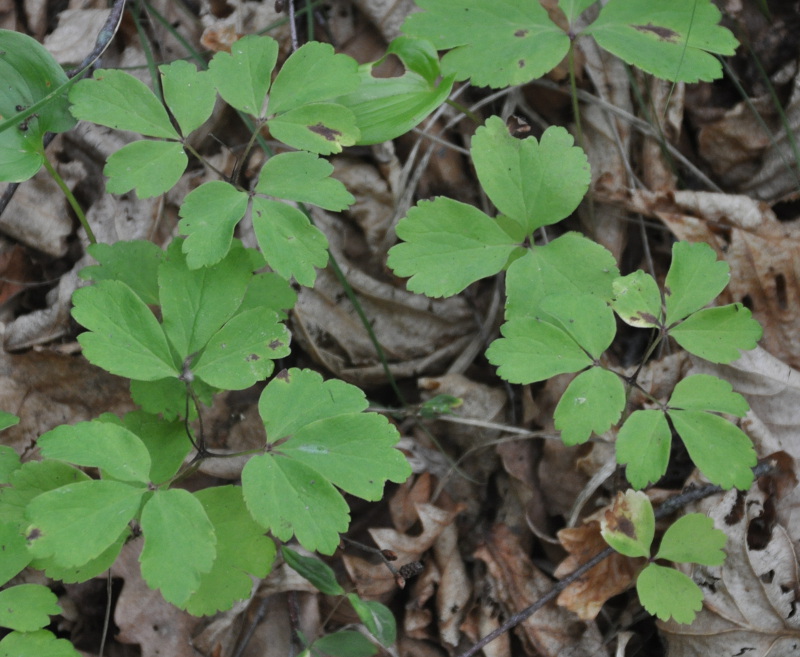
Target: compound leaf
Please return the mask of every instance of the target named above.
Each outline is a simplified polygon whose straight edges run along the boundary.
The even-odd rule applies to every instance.
[[[602,354],[610,345],[616,333],[616,323],[613,312],[605,301],[591,294],[556,294],[544,298],[540,305],[541,319],[557,326],[569,335],[595,359],[599,359]]]
[[[669,401],[670,408],[681,410],[703,410],[730,414],[739,417],[744,417],[749,409],[749,405],[742,395],[734,392],[730,383],[715,376],[700,374],[687,377],[679,382],[675,387]]]
[[[150,137],[179,140],[180,136],[173,126],[163,105],[149,88],[142,82],[128,73],[115,69],[95,70],[94,79],[88,79],[77,82],[70,91],[69,98],[72,104],[71,111],[75,117],[112,128],[134,132]]]
[[[498,368],[498,375],[512,383],[530,383],[547,379],[558,374],[578,371],[592,364],[592,360],[571,337],[560,328],[540,320],[529,318],[520,318],[506,322],[500,329],[504,337],[496,340],[491,344],[486,352],[487,359]]]
[[[211,181],[201,185],[186,195],[179,211],[180,218],[179,232],[187,237],[182,244],[188,266],[193,269],[216,264],[229,252],[235,227],[245,214],[248,203],[248,195],[224,181]]]
[[[274,543],[264,535],[264,529],[254,522],[244,503],[241,487],[236,486],[219,486],[197,491],[195,495],[202,505],[212,525],[217,538],[216,549],[216,558],[210,571],[201,575],[199,588],[187,601],[186,610],[195,615],[207,615],[230,609],[236,601],[247,598],[251,593],[253,582],[249,574],[259,578],[265,577],[270,571],[276,552]]]
[[[46,630],[38,630],[34,632],[12,632],[0,640],[0,657],[26,657],[30,656],[43,657],[81,657],[81,655],[67,639],[58,639],[50,632]]]
[[[167,65],[163,65],[159,67],[164,98],[172,114],[177,121],[184,136],[187,136],[201,125],[211,116],[216,100],[216,91],[211,77],[207,71],[198,71],[195,65],[185,60],[177,60]]]
[[[613,309],[626,324],[639,328],[653,328],[660,325],[662,318],[662,301],[658,285],[652,276],[640,270],[616,279],[612,283],[614,297],[611,304]]]
[[[268,126],[273,136],[283,142],[296,148],[326,155],[341,152],[343,147],[355,145],[360,136],[354,113],[345,106],[333,103],[313,103],[291,109],[268,121]]]
[[[138,510],[142,496],[146,489],[111,480],[89,480],[70,484],[40,494],[31,501],[26,512],[31,525],[26,531],[29,549],[35,558],[53,557],[56,564],[66,567],[80,566],[97,557],[118,539]]]
[[[311,224],[306,215],[298,209],[282,202],[257,197],[253,199],[252,215],[253,227],[261,250],[269,266],[286,279],[293,277],[300,284],[308,287],[313,286],[316,276],[315,267],[323,268],[328,262],[327,239],[321,231]]]
[[[482,187],[499,211],[518,222],[526,234],[530,234],[539,227],[555,223],[570,215],[577,207],[585,195],[591,179],[588,161],[582,149],[575,146],[573,137],[562,127],[554,126],[547,129],[538,141],[533,137],[518,139],[511,136],[505,123],[499,116],[489,117],[484,126],[477,129],[472,141],[471,155]]]
[[[618,421],[625,406],[625,395],[624,386],[617,375],[600,367],[593,367],[577,376],[569,385],[563,394],[555,410],[554,416],[556,429],[560,430],[563,442],[568,446],[582,443],[589,439],[592,433],[602,434]]]
[[[233,42],[229,53],[223,52],[216,53],[209,63],[208,71],[221,97],[234,108],[256,117],[261,117],[273,70],[277,61],[278,45],[273,38],[250,35]]]
[[[112,244],[98,243],[88,246],[88,252],[100,264],[86,267],[80,270],[78,274],[80,278],[97,282],[103,280],[117,280],[126,284],[148,305],[157,305],[159,301],[158,280],[158,268],[163,259],[164,253],[155,243],[144,240],[120,240]]]
[[[739,358],[741,350],[754,349],[763,332],[762,327],[753,319],[750,310],[739,303],[719,307],[703,309],[695,313],[678,325],[670,329],[669,334],[686,350],[709,361],[719,363],[728,363]]]
[[[408,290],[434,297],[451,296],[463,290],[471,283],[501,271],[511,255],[518,247],[514,239],[493,220],[475,207],[444,197],[430,201],[422,201],[408,212],[408,216],[399,222],[396,229],[398,237],[405,241],[390,249],[387,263],[397,276],[411,277],[407,284]]]
[[[321,592],[326,595],[336,596],[345,594],[344,590],[336,579],[334,571],[326,564],[318,558],[305,556],[283,545],[281,551],[286,563],[294,570]]]
[[[116,194],[123,194],[135,189],[139,198],[149,198],[162,194],[174,186],[186,169],[188,159],[180,143],[168,141],[139,140],[124,146],[109,157],[103,172],[108,177],[107,191]]]
[[[656,558],[670,560],[676,562],[696,563],[711,566],[719,566],[723,564],[726,555],[723,549],[726,542],[726,536],[723,531],[715,529],[713,520],[704,514],[692,513],[681,517],[669,526],[662,539]]]
[[[409,15],[401,29],[405,34],[430,40],[438,50],[453,49],[442,58],[443,75],[455,74],[457,80],[471,79],[473,85],[497,88],[523,84],[550,71],[566,56],[569,46],[568,35],[550,20],[546,11],[538,1],[522,3],[510,0],[420,0],[417,4],[426,11]]]
[[[677,242],[673,245],[671,265],[665,281],[666,324],[671,325],[702,308],[718,296],[730,280],[730,268],[726,262],[717,260],[715,251],[706,243]]]
[[[256,192],[294,201],[313,204],[331,211],[341,211],[356,201],[340,181],[330,177],[334,169],[332,164],[312,153],[299,151],[279,154],[270,158],[263,166],[259,175],[259,180],[255,188]]]
[[[144,506],[141,516],[141,525],[145,540],[140,559],[142,576],[150,587],[160,589],[165,599],[179,607],[184,608],[191,596],[198,591],[202,574],[210,572],[217,554],[215,547],[217,541],[214,528],[198,498],[183,489],[157,490]]]
[[[671,616],[676,622],[687,624],[692,623],[696,614],[702,607],[703,593],[694,581],[686,575],[674,569],[651,563],[639,574],[636,587],[640,602],[646,610],[663,621],[667,621]]]
[[[396,623],[394,615],[386,606],[376,601],[363,600],[353,593],[349,593],[347,597],[362,622],[370,632],[383,646],[388,648],[394,644],[397,636]]]
[[[175,362],[164,332],[152,312],[132,289],[120,281],[108,280],[77,290],[73,296],[73,318],[90,331],[77,336],[87,359],[114,374],[133,379],[151,381],[180,375],[180,369]]]
[[[655,410],[637,410],[630,415],[618,433],[616,445],[616,459],[619,464],[627,465],[626,476],[633,487],[639,489],[657,481],[665,474],[668,466],[671,443],[671,431],[664,414]]]
[[[50,624],[50,616],[62,613],[57,596],[47,587],[35,584],[22,584],[0,591],[0,626],[23,632],[31,632],[42,628]]]
[[[598,17],[583,33],[592,35],[600,46],[625,61],[657,77],[678,82],[710,81],[722,76],[721,64],[714,55],[733,55],[738,44],[731,32],[718,24],[722,13],[708,0],[610,0]]]
[[[743,431],[720,416],[701,411],[670,411],[669,415],[676,430],[682,439],[693,462],[711,482],[727,489],[733,487],[744,490],[749,488],[753,480],[752,468],[757,464],[757,457],[751,440]]]
[[[606,511],[600,522],[602,538],[616,551],[629,557],[650,557],[650,549],[655,533],[655,518],[652,505],[647,495],[639,491],[629,490],[623,493],[619,491],[610,509]]]

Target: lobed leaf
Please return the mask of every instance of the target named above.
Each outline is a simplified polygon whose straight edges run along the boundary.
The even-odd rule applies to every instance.
[[[23,632],[32,632],[49,625],[51,615],[57,615],[62,613],[57,597],[48,587],[37,584],[22,584],[0,591],[0,626]]]
[[[148,305],[157,305],[159,301],[158,280],[158,268],[163,259],[164,253],[155,243],[144,240],[120,240],[112,244],[98,243],[89,245],[88,252],[99,264],[85,267],[78,272],[80,278],[97,282],[104,280],[116,280],[126,284]]]
[[[361,138],[354,113],[345,106],[333,103],[313,103],[291,109],[269,120],[268,126],[273,136],[283,142],[295,148],[325,155],[341,152],[344,147],[353,145]]]
[[[220,95],[228,104],[241,111],[259,118],[263,117],[264,105],[278,54],[278,43],[270,37],[263,37],[249,35],[235,41],[231,46],[230,53],[218,51],[210,61],[208,71]]]
[[[743,396],[733,391],[732,385],[728,382],[715,376],[699,374],[686,377],[677,383],[670,398],[669,405],[671,409],[688,410],[703,410],[730,414],[739,417],[744,417],[749,409],[749,405]]]
[[[250,309],[261,308],[267,308],[275,311],[281,320],[285,320],[287,316],[286,310],[293,308],[297,300],[297,294],[286,279],[274,273],[268,272],[254,275],[250,281],[244,298],[237,311],[238,314]]]
[[[5,517],[0,523],[0,552],[4,556],[0,562],[0,586],[4,585],[26,567],[31,560],[31,556],[28,552],[25,539],[21,533],[16,523],[6,521]]]
[[[619,420],[626,403],[624,386],[617,375],[600,367],[593,367],[577,376],[569,385],[561,397],[554,414],[555,428],[561,431],[562,442],[568,446],[583,443],[588,440],[592,432],[601,435]]]
[[[21,467],[20,457],[14,449],[6,445],[0,445],[0,484],[7,484],[13,472]],[[14,418],[18,421],[12,423],[12,425],[18,423],[19,419],[10,414],[5,414],[10,418]]]
[[[84,582],[97,577],[109,569],[119,556],[123,546],[131,536],[130,529],[125,529],[110,546],[103,551],[100,555],[79,566],[66,567],[58,564],[53,556],[32,560],[31,567],[44,571],[48,577],[67,583],[77,583]]]
[[[671,444],[671,431],[663,412],[654,410],[637,410],[630,415],[618,433],[616,445],[616,459],[619,464],[627,465],[626,476],[633,487],[639,489],[656,482],[665,474],[668,466]]]
[[[180,142],[164,141],[140,140],[124,146],[109,157],[104,168],[104,175],[108,176],[107,192],[117,194],[124,194],[135,189],[138,196],[143,199],[160,195],[173,187],[183,174],[189,161]]]
[[[665,283],[666,324],[671,325],[702,308],[718,296],[728,283],[730,278],[730,269],[728,263],[716,260],[716,253],[708,244],[702,243],[677,242],[673,245],[672,262]]]
[[[598,359],[611,344],[616,333],[616,323],[613,312],[605,301],[591,294],[556,294],[544,298],[540,305],[541,319],[560,328],[571,337],[594,358]]]
[[[763,333],[762,327],[753,319],[750,310],[739,303],[719,307],[703,309],[692,315],[678,325],[670,329],[669,334],[686,350],[709,361],[719,363],[729,363],[741,356],[740,351],[755,348]]]
[[[614,297],[611,303],[613,309],[626,324],[638,328],[655,328],[661,325],[663,317],[661,294],[655,279],[651,275],[639,270],[628,275],[615,279],[612,284]]]
[[[198,71],[195,65],[185,60],[177,60],[169,64],[158,67],[165,101],[180,127],[184,137],[199,127],[211,116],[217,97],[215,88],[210,74],[206,71]]]
[[[615,550],[628,557],[650,557],[651,546],[655,533],[655,517],[651,502],[644,492],[629,490],[625,492],[618,492],[614,502],[610,509],[606,510],[604,515],[600,522],[602,538]]]
[[[636,587],[640,602],[646,610],[663,621],[667,621],[671,617],[678,623],[688,624],[693,622],[696,614],[702,607],[703,593],[694,581],[686,575],[674,569],[651,563],[639,574]]]
[[[656,558],[680,562],[695,563],[711,566],[719,566],[723,564],[726,556],[723,550],[726,542],[726,534],[722,531],[714,528],[714,521],[708,516],[697,513],[682,516],[669,526],[662,539]]]
[[[67,639],[57,639],[51,632],[44,630],[38,630],[34,632],[12,632],[0,640],[0,657],[27,657],[31,656],[42,657],[82,657]]]

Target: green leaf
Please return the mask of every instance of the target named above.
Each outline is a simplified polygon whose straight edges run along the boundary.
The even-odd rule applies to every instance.
[[[30,108],[68,81],[64,71],[45,48],[33,38],[19,32],[0,30],[0,78],[3,82],[0,92],[0,120],[12,118],[28,112],[29,116],[0,129],[0,181],[21,182],[33,176],[41,167],[44,161],[43,136],[48,132],[63,132],[75,126],[75,119],[70,115],[65,91],[55,97],[34,112]]]
[[[593,431],[600,436],[618,421],[625,406],[625,389],[617,374],[599,367],[593,367],[577,376],[565,390],[555,410],[554,417],[556,429],[560,430],[563,442],[568,446],[582,443],[589,439]]]
[[[497,88],[523,84],[550,71],[566,56],[569,46],[569,37],[550,20],[545,10],[538,1],[522,3],[512,0],[420,0],[417,4],[426,11],[409,15],[401,29],[405,34],[430,40],[438,50],[453,49],[442,58],[443,75],[455,73],[457,81],[472,78],[472,85]]]
[[[626,477],[634,488],[640,489],[659,480],[666,472],[668,466],[671,443],[671,432],[663,412],[654,410],[637,410],[630,415],[618,433],[616,445],[616,457],[618,464],[627,465]]]
[[[370,657],[378,652],[377,647],[370,642],[364,635],[354,630],[342,630],[322,637],[316,640],[312,645],[312,653],[316,654],[320,653],[332,657]]]
[[[284,311],[293,308],[297,300],[297,294],[291,287],[287,280],[276,274],[268,272],[254,275],[251,279],[244,298],[237,311],[237,315],[247,310],[259,308],[267,308],[275,311],[282,320],[286,319],[287,315]]]
[[[98,243],[88,246],[88,252],[99,264],[83,268],[78,274],[80,278],[97,282],[104,280],[117,280],[126,284],[148,305],[159,305],[159,298],[157,274],[159,266],[165,253],[153,242],[142,240],[121,240],[112,244]]]
[[[387,50],[386,56],[394,54],[402,61],[407,70],[402,76],[386,78],[373,76],[372,70],[386,58],[359,67],[360,83],[357,89],[348,94],[336,97],[334,101],[348,108],[354,113],[360,132],[359,144],[374,144],[390,140],[409,132],[446,100],[452,88],[454,75],[447,76],[436,84],[440,72],[438,56],[429,41],[407,37],[398,37],[391,42]]]
[[[31,632],[42,628],[50,624],[49,616],[63,613],[57,603],[58,598],[50,589],[44,586],[35,584],[23,584],[0,591],[0,626],[23,632]]]
[[[70,91],[69,99],[72,104],[71,112],[75,117],[112,128],[134,132],[150,137],[180,140],[180,136],[174,128],[163,105],[149,88],[142,82],[133,76],[123,71],[114,69],[95,70],[94,79],[88,79],[77,82]]]
[[[345,591],[339,584],[333,571],[330,567],[318,558],[305,556],[285,546],[281,546],[281,552],[287,564],[322,593],[330,596],[344,595]]]
[[[209,73],[221,97],[234,108],[256,117],[263,117],[262,111],[278,55],[278,43],[270,37],[260,37],[251,35],[237,40],[232,44],[230,53],[222,52],[216,53],[209,63]]]
[[[719,24],[721,13],[709,0],[610,0],[598,17],[583,33],[592,35],[600,46],[625,61],[657,77],[678,82],[710,81],[722,76],[721,64],[714,55],[733,55],[738,44],[731,32]]]
[[[148,483],[151,464],[149,452],[142,441],[133,433],[124,427],[101,421],[92,421],[69,425],[61,425],[41,436],[37,442],[43,457],[65,461],[79,466],[100,468],[106,476],[123,481]]]
[[[179,229],[180,233],[187,236],[182,246],[187,255],[186,262],[191,269],[217,264],[229,251],[235,227],[245,214],[248,204],[248,194],[238,190],[228,183],[221,181],[211,181],[201,185],[186,195],[179,211],[180,218]]]
[[[558,294],[545,297],[540,304],[541,319],[557,326],[569,335],[595,359],[599,359],[602,354],[610,345],[616,333],[616,324],[612,310],[604,300],[589,294]]]
[[[26,567],[31,560],[31,556],[28,552],[25,539],[20,532],[16,523],[0,521],[0,552],[4,556],[0,562],[0,586],[4,585]]]
[[[182,145],[178,142],[164,141],[140,140],[126,145],[110,156],[104,169],[104,174],[108,177],[107,192],[117,194],[124,194],[135,189],[139,198],[148,198],[160,195],[173,187],[185,171],[188,161]]]
[[[143,508],[141,516],[141,525],[145,540],[140,559],[142,576],[151,588],[158,588],[167,601],[184,609],[191,596],[198,591],[202,574],[210,572],[217,553],[215,547],[217,541],[214,528],[199,500],[186,490],[181,489],[157,490]]]
[[[150,381],[181,375],[175,362],[164,332],[153,314],[138,295],[123,282],[108,280],[76,291],[73,296],[73,318],[90,331],[79,335],[78,340],[83,348],[84,356],[93,363],[119,376]]]
[[[650,557],[650,549],[655,533],[655,518],[652,505],[647,495],[639,491],[628,490],[624,493],[619,492],[611,508],[604,515],[600,522],[601,528],[601,534],[606,542],[619,553],[629,557]]]
[[[752,468],[757,464],[757,457],[751,440],[743,431],[720,416],[700,411],[670,411],[669,416],[676,430],[682,439],[693,462],[711,482],[727,489],[733,487],[744,490],[749,488],[753,480]]]
[[[218,332],[212,336],[200,357],[192,367],[193,373],[211,385],[220,389],[237,390],[247,388],[260,380],[266,379],[272,372],[274,367],[274,359],[281,358],[289,355],[290,334],[274,311],[267,308],[255,308],[233,316]]]
[[[19,423],[20,419],[19,417],[11,413],[4,411],[0,411],[0,432]]]
[[[33,560],[30,567],[44,571],[48,577],[68,583],[84,582],[100,575],[109,569],[119,556],[122,548],[131,535],[130,529],[125,529],[110,546],[97,557],[88,561],[83,565],[75,567],[67,567],[59,565],[52,556],[46,558]]]
[[[235,486],[219,486],[198,491],[195,496],[201,503],[212,525],[217,538],[216,549],[217,555],[211,570],[201,576],[199,588],[188,601],[185,609],[195,615],[206,615],[230,609],[236,601],[247,598],[251,593],[253,582],[249,574],[259,578],[266,577],[271,568],[276,552],[274,543],[263,535],[263,529],[253,521],[244,504],[241,487]]]
[[[680,562],[695,563],[711,566],[720,566],[724,563],[726,555],[723,549],[726,542],[726,536],[724,532],[714,528],[714,521],[707,516],[697,513],[693,513],[681,517],[669,526],[662,539],[656,558]]]
[[[707,243],[676,242],[673,246],[671,267],[665,280],[666,324],[671,325],[705,306],[719,295],[728,283],[730,278],[730,269],[728,263],[716,260],[716,254]]]
[[[308,550],[331,555],[339,545],[339,534],[347,530],[349,523],[349,508],[344,499],[331,484],[310,468],[291,459],[265,454],[250,459],[243,469],[242,480],[245,501],[254,519],[282,541],[288,541],[294,536]]]
[[[342,54],[335,54],[334,48],[329,44],[318,42],[308,42],[302,46],[287,59],[277,76],[270,92],[268,112],[272,115],[286,112],[304,105],[328,100],[355,90],[359,86],[358,64],[352,57]]]
[[[185,423],[178,421],[170,421],[142,411],[135,411],[125,415],[123,419],[124,426],[142,441],[149,453],[152,465],[149,474],[149,481],[159,484],[166,481],[176,474],[185,458],[193,447],[186,435]],[[178,382],[184,390],[185,396],[185,388],[182,383]]]
[[[669,405],[671,409],[686,410],[703,410],[730,414],[739,417],[744,417],[749,409],[749,405],[743,396],[734,392],[731,383],[714,376],[701,374],[687,377],[676,385],[670,398]]]
[[[26,532],[30,551],[34,557],[41,558],[52,557],[57,564],[67,567],[80,566],[97,557],[110,546],[127,527],[128,523],[138,511],[141,498],[147,490],[111,480],[90,480],[71,484],[38,495],[28,504],[27,515],[31,525]]]
[[[165,100],[170,110],[177,121],[184,136],[187,136],[201,125],[211,116],[216,100],[216,92],[210,75],[205,71],[198,71],[194,64],[183,60],[177,60],[169,64],[160,66],[161,81]]]
[[[334,169],[332,164],[311,153],[299,151],[280,154],[272,157],[264,164],[259,175],[259,180],[255,188],[256,192],[284,199],[313,204],[331,211],[341,211],[355,202],[355,198],[349,193],[341,182],[329,176]]]
[[[615,279],[612,284],[613,294],[612,307],[623,321],[628,325],[639,328],[654,328],[660,326],[663,316],[661,295],[658,286],[654,278],[640,269],[628,275]]]
[[[375,601],[362,600],[355,593],[349,593],[347,597],[362,622],[377,640],[385,647],[389,648],[395,643],[397,636],[395,616],[385,605]]]
[[[498,376],[512,383],[530,383],[547,379],[558,374],[578,371],[592,364],[592,360],[570,336],[558,327],[540,320],[528,318],[519,318],[505,323],[501,328],[501,332],[504,337],[496,340],[489,346],[486,355],[490,363],[498,366]]]
[[[281,202],[255,197],[253,201],[252,214],[253,227],[261,250],[270,267],[286,279],[293,277],[300,284],[308,287],[313,286],[316,276],[315,266],[321,268],[328,264],[327,239],[323,233],[310,223],[306,215],[296,208]]]
[[[408,216],[399,222],[396,229],[398,237],[405,241],[390,249],[387,263],[398,277],[412,276],[406,285],[410,291],[425,294],[432,297],[451,296],[463,290],[473,282],[500,272],[518,245],[496,222],[475,207],[444,197],[440,197],[432,201],[422,201],[408,212]]]
[[[559,0],[558,5],[560,9],[564,12],[571,27],[575,23],[577,18],[589,7],[594,4],[597,0]]]
[[[539,227],[556,223],[568,216],[575,210],[585,195],[591,179],[588,161],[582,149],[575,146],[573,137],[562,127],[552,126],[546,130],[538,142],[533,136],[521,140],[511,136],[504,122],[499,116],[489,117],[484,126],[478,128],[473,138],[471,152],[476,171],[482,187],[499,211],[513,219],[523,227],[525,234],[530,234]]]
[[[741,350],[749,350],[755,348],[763,333],[762,327],[753,319],[750,310],[739,303],[719,307],[703,309],[692,315],[678,325],[669,330],[669,334],[686,350],[709,361],[719,363],[728,363],[739,358]]]
[[[56,461],[32,461],[24,464],[19,468],[12,472],[9,478],[9,486],[0,487],[0,518],[4,521],[17,524],[20,531],[24,532],[29,523],[25,518],[26,509],[31,500],[44,492],[79,481],[88,481],[89,477],[79,470],[67,464]]]
[[[295,148],[326,155],[341,152],[343,147],[354,145],[361,136],[353,112],[345,106],[332,103],[314,103],[289,110],[268,121],[268,126],[273,136],[283,142]]]
[[[613,297],[612,283],[619,275],[614,258],[608,250],[578,233],[569,232],[542,246],[537,246],[512,263],[508,268],[506,283],[506,319],[538,316],[543,298],[555,294],[591,294],[609,303]]]
[[[636,587],[640,602],[646,610],[663,621],[667,621],[671,617],[678,623],[689,624],[693,622],[696,614],[702,607],[703,594],[699,587],[686,575],[674,569],[651,563],[642,572],[638,577]]]
[[[0,445],[0,484],[7,484],[13,472],[21,467],[20,457],[14,449],[6,445]],[[5,414],[12,418],[16,418],[17,421],[11,424],[17,424],[20,419],[10,414]]]
[[[13,632],[4,637],[0,642],[0,657],[82,657],[67,639],[57,639],[51,632],[44,630],[23,633]]]
[[[159,269],[159,281],[164,331],[182,359],[195,353],[204,347],[215,333],[234,315],[245,293],[252,271],[248,255],[238,242],[228,253],[225,258],[213,266],[190,270],[181,239],[174,239],[167,249],[166,255]]]

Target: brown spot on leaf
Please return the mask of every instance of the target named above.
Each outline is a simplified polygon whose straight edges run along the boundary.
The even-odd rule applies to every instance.
[[[253,353],[246,357],[246,362],[252,362],[260,360],[260,356],[257,354]]]
[[[514,36],[520,38],[524,37],[528,34],[529,30],[525,29],[519,29],[514,32]]]
[[[635,539],[636,535],[635,527],[629,518],[622,516],[617,518],[617,529],[625,535]]]
[[[275,340],[271,341],[268,346],[270,350],[275,350],[283,346],[283,342],[280,340]]]
[[[284,369],[276,375],[276,378],[284,381],[289,382],[290,378],[288,371],[288,370]]]
[[[664,41],[672,42],[676,42],[680,35],[671,29],[660,26],[654,25],[651,22],[646,25],[632,25],[633,28],[642,32],[651,32]]]
[[[42,533],[41,532],[38,528],[33,528],[30,532],[26,537],[27,541],[33,541],[41,537]]]
[[[524,59],[520,59],[519,61],[518,59],[518,67],[523,69],[526,63]]]
[[[655,324],[657,323],[657,317],[649,313],[642,312],[632,318],[635,319],[639,319],[643,321]]]
[[[337,138],[342,136],[342,133],[339,131],[331,128],[321,123],[318,123],[312,126],[308,126],[308,129],[316,134],[320,135],[328,141],[336,141]]]

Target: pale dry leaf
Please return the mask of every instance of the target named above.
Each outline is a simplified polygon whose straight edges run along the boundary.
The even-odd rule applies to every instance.
[[[56,29],[45,37],[44,45],[59,64],[66,66],[80,63],[93,49],[98,34],[103,27],[110,13],[110,9],[65,9],[58,14],[58,25]]]
[[[400,27],[409,13],[416,9],[413,0],[354,0],[354,3],[362,13],[366,15],[378,29],[387,43],[400,36]]]

